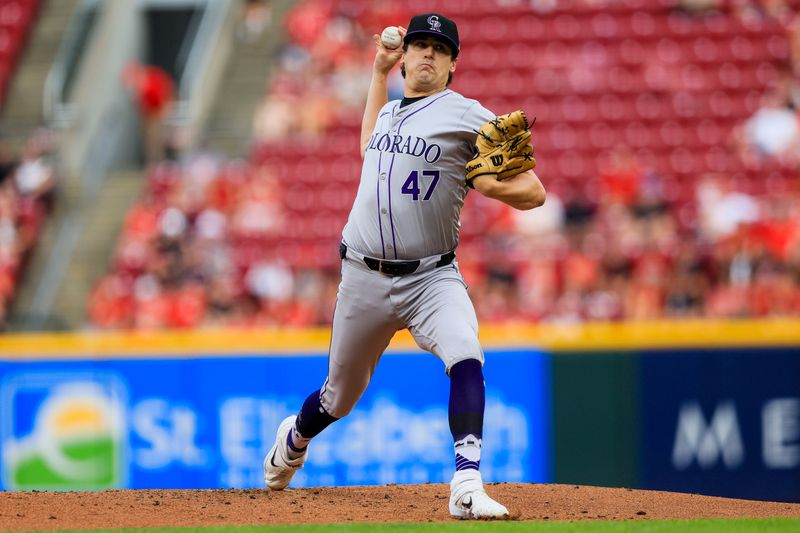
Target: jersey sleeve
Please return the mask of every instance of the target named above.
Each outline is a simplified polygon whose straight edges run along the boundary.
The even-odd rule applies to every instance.
[[[478,102],[474,102],[465,112],[462,118],[462,125],[463,129],[472,134],[472,141],[477,134],[476,132],[488,121],[494,119],[496,115],[484,107]]]
[[[478,101],[474,101],[465,110],[460,120],[459,129],[460,146],[459,151],[463,155],[465,162],[472,158],[475,152],[475,143],[477,136],[477,131],[488,121],[494,119],[496,115],[484,107]]]

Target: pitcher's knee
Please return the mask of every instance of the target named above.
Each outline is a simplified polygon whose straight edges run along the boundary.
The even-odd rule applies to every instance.
[[[340,419],[348,415],[354,408],[359,398],[352,399],[350,398],[342,398],[341,395],[334,395],[323,393],[320,398],[321,405],[330,416]]]
[[[455,361],[470,358],[478,358],[482,360],[482,349],[476,333],[469,331],[462,331],[446,335],[446,337],[437,339],[439,345],[446,358]]]

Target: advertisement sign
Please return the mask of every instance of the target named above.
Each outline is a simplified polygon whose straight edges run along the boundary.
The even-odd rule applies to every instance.
[[[3,490],[57,490],[123,488],[182,488],[263,487],[261,462],[274,441],[276,428],[284,417],[296,413],[308,394],[320,387],[327,373],[327,358],[319,355],[243,356],[189,359],[159,358],[82,361],[48,361],[0,362],[0,478]],[[352,413],[331,426],[311,442],[307,466],[296,475],[292,486],[448,482],[455,466],[447,416],[449,380],[440,361],[430,354],[385,354],[366,393]],[[527,350],[488,352],[486,369],[487,397],[481,469],[487,481],[526,481],[545,482],[549,480],[550,404],[548,356]]]
[[[753,349],[701,350],[645,353],[642,357],[642,486],[646,488],[779,501],[800,501],[800,349]]]
[[[126,431],[125,386],[112,374],[94,373],[90,374],[72,373],[68,375],[58,374],[37,373],[26,376],[16,375],[3,382],[1,400],[3,412],[1,432],[3,436],[3,486],[9,488],[58,490],[111,488],[125,485],[127,469],[125,463]]]

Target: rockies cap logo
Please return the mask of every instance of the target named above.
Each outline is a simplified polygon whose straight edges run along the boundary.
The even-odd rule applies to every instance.
[[[438,32],[441,32],[441,23],[438,19],[438,15],[430,15],[432,16],[428,17],[427,21],[431,28],[431,30]]]

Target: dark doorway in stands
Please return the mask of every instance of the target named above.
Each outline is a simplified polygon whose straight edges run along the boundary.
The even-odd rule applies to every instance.
[[[144,63],[158,66],[165,70],[178,85],[185,70],[188,58],[205,6],[204,4],[181,3],[177,5],[162,5],[148,7],[144,13],[145,20],[144,29],[145,33],[144,44]]]

